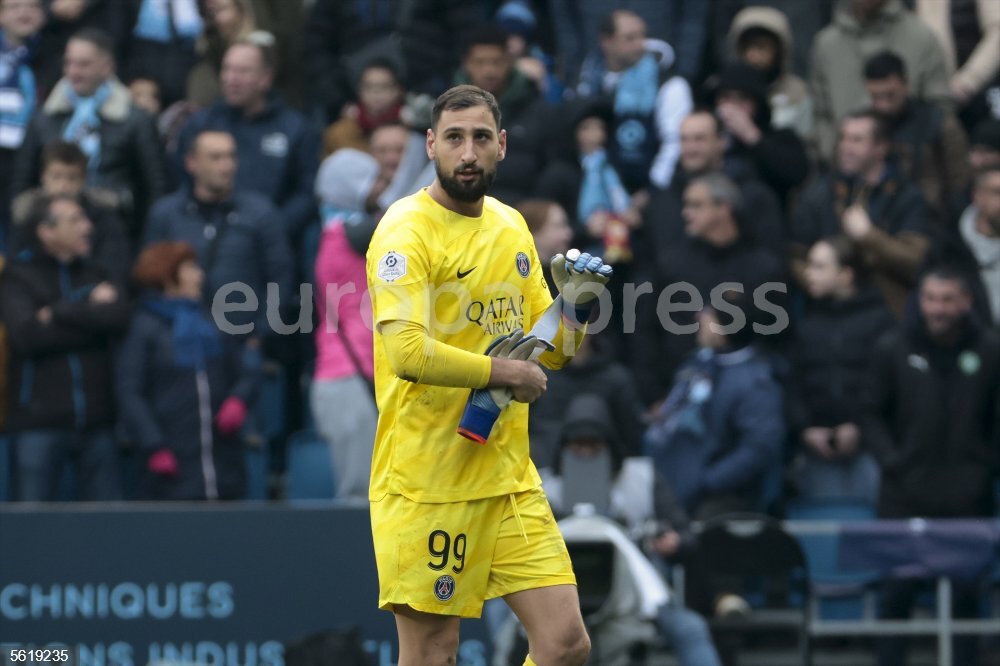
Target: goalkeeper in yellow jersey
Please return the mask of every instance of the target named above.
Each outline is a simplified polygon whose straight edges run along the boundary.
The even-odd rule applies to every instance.
[[[530,650],[525,665],[574,666],[585,663],[589,650],[570,559],[528,451],[528,405],[544,392],[547,380],[538,363],[554,369],[565,365],[582,339],[588,314],[612,271],[601,259],[574,251],[552,258],[553,278],[561,292],[553,305],[528,228],[516,210],[486,195],[508,147],[494,96],[474,86],[457,86],[437,98],[426,142],[427,155],[435,161],[437,177],[431,186],[392,205],[379,224],[367,253],[367,274],[373,310],[376,395],[379,413],[369,497],[380,588],[379,606],[395,613],[400,649],[399,666],[435,666],[455,663],[461,617],[479,617],[485,600],[502,596],[527,630]]]

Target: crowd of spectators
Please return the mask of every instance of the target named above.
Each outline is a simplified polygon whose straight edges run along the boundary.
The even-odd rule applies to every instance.
[[[472,82],[497,96],[510,146],[490,194],[521,210],[544,258],[573,246],[596,251],[615,265],[615,275],[585,345],[532,410],[532,453],[538,467],[559,472],[566,442],[597,414],[617,460],[648,454],[671,494],[673,523],[746,510],[775,512],[796,496],[867,500],[884,516],[993,516],[1000,451],[1000,91],[1000,3],[990,0],[645,0],[0,0],[0,319],[3,325],[4,422],[11,456],[10,500],[237,499],[246,495],[243,446],[261,444],[262,383],[268,363],[284,368],[284,431],[272,438],[272,469],[280,475],[286,436],[313,426],[331,446],[339,497],[365,497],[375,418],[371,337],[365,325],[364,256],[372,230],[387,207],[435,178],[423,145],[434,97],[452,84]]]

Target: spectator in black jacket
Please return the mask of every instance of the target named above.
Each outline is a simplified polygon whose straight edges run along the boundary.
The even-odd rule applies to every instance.
[[[121,213],[130,223],[133,236],[138,237],[148,206],[166,191],[166,175],[156,127],[153,118],[132,103],[128,89],[116,78],[112,41],[98,30],[86,29],[74,35],[67,43],[64,62],[64,77],[49,96],[41,110],[34,115],[17,158],[17,168],[12,176],[15,195],[37,185],[40,171],[39,165],[43,146],[60,139],[78,144],[88,157],[88,184],[113,191],[117,197]]]
[[[890,137],[884,120],[872,111],[860,111],[848,115],[841,122],[837,150],[837,171],[815,180],[802,195],[794,215],[791,232],[795,271],[801,273],[801,261],[809,247],[821,238],[843,233],[860,249],[866,269],[870,271],[893,313],[901,317],[904,302],[914,284],[917,273],[928,247],[927,207],[918,189],[897,171],[888,159]]]
[[[755,169],[743,160],[727,158],[724,129],[717,117],[707,110],[695,110],[682,122],[680,130],[681,150],[679,166],[669,187],[653,191],[644,215],[643,232],[649,243],[637,245],[637,259],[647,263],[658,254],[666,251],[684,235],[683,192],[692,179],[711,172],[724,172],[739,187],[746,211],[753,211],[743,222],[743,234],[761,248],[779,257],[784,257],[785,243],[783,208],[772,189],[760,180]]]
[[[272,48],[250,39],[237,40],[227,51],[223,61],[221,77],[222,100],[193,116],[183,130],[174,163],[179,170],[183,170],[188,149],[194,136],[203,130],[225,131],[235,138],[239,161],[236,177],[236,189],[255,193],[269,200],[280,215],[269,220],[272,225],[282,224],[290,241],[296,243],[305,227],[317,220],[313,191],[321,148],[318,130],[302,114],[287,106],[273,89],[274,59]]]
[[[730,179],[720,173],[710,173],[691,180],[684,192],[685,237],[657,256],[653,269],[652,292],[636,290],[637,303],[634,335],[628,336],[632,343],[633,367],[643,401],[650,406],[665,396],[677,368],[686,355],[695,348],[696,314],[706,306],[719,301],[725,291],[738,289],[723,283],[736,283],[758,311],[770,313],[761,322],[761,326],[784,328],[788,322],[783,307],[786,286],[782,263],[774,255],[748,241],[741,227],[749,214],[738,189]],[[722,306],[725,318],[732,316],[732,309]]]
[[[43,149],[42,156],[41,187],[24,192],[13,202],[12,211],[13,230],[8,245],[9,252],[14,256],[24,248],[33,246],[33,231],[27,223],[31,211],[40,199],[46,196],[66,195],[76,198],[93,224],[91,259],[106,271],[113,282],[122,285],[128,284],[132,260],[131,246],[124,226],[115,207],[116,198],[113,192],[99,188],[86,188],[87,156],[74,144],[57,140]]]
[[[117,447],[113,438],[112,341],[127,326],[128,308],[120,287],[108,281],[106,272],[89,260],[92,226],[83,209],[73,197],[58,196],[41,199],[27,222],[37,232],[33,252],[24,253],[6,267],[0,287],[0,306],[11,349],[9,380],[11,405],[9,426],[14,435],[15,498],[26,501],[51,501],[59,499],[64,466],[71,461],[75,467],[79,499],[92,501],[120,499],[121,493]]]
[[[268,283],[277,283],[279,295],[286,297],[293,280],[292,256],[283,229],[275,223],[276,213],[268,201],[254,192],[241,189],[236,183],[237,159],[235,140],[224,131],[202,130],[193,139],[185,162],[192,184],[158,201],[151,211],[144,245],[166,240],[188,242],[195,248],[199,264],[206,273],[205,300],[210,307],[219,299],[218,307],[247,300],[258,305],[251,311],[239,308],[222,314],[222,332],[245,336],[258,341],[272,330],[268,317]],[[245,291],[239,283],[249,289],[254,298],[244,297],[230,298],[234,290],[238,294]]]
[[[153,291],[140,302],[118,358],[117,378],[118,398],[124,424],[145,463],[139,488],[142,499],[204,500],[239,499],[245,495],[245,462],[239,433],[259,380],[259,368],[245,364],[239,345],[233,337],[220,334],[204,307],[202,290],[205,274],[197,263],[195,249],[188,243],[164,241],[152,244],[139,255],[134,272],[137,283]]]
[[[877,344],[871,368],[862,435],[878,461],[882,471],[878,516],[889,519],[990,517],[995,514],[993,487],[998,467],[997,443],[1000,439],[1000,339],[971,316],[972,295],[962,275],[943,267],[929,271],[919,283],[919,312]],[[906,618],[915,601],[920,581],[903,579],[884,584],[882,616],[889,618]],[[954,583],[955,617],[977,617],[979,598],[975,583]],[[880,666],[898,666],[905,663],[905,639],[882,639],[879,646]],[[976,639],[967,637],[955,640],[955,663],[976,664]]]
[[[534,193],[540,171],[544,165],[546,143],[546,103],[540,97],[536,85],[514,66],[514,62],[507,50],[507,35],[500,27],[492,24],[484,24],[469,32],[465,39],[461,69],[456,75],[454,83],[475,85],[493,94],[499,105],[504,127],[512,147],[498,169],[490,195],[512,206]]]
[[[720,73],[714,92],[715,109],[728,136],[727,158],[744,160],[757,172],[758,176],[774,190],[783,206],[787,206],[790,193],[804,183],[809,176],[810,164],[803,142],[791,128],[777,129],[772,127],[767,78],[761,71],[747,63],[739,62],[730,65]]]
[[[800,495],[806,497],[845,498],[865,500],[874,504],[878,486],[878,468],[861,436],[861,395],[866,385],[869,359],[874,342],[895,324],[880,293],[868,280],[856,248],[844,237],[836,236],[818,241],[810,250],[805,271],[806,288],[809,298],[804,316],[797,324],[791,349],[792,387],[788,392],[789,425],[794,439],[802,446],[796,471]]]
[[[911,95],[904,60],[891,51],[883,51],[870,58],[864,68],[865,87],[871,100],[872,109],[886,118],[891,133],[892,153],[901,174],[908,180],[917,185],[940,224],[948,224],[947,209],[949,202],[966,190],[971,175],[967,160],[968,142],[962,126],[954,112]]]

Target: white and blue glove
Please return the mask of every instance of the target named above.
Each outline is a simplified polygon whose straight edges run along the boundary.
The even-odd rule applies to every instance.
[[[552,278],[564,302],[563,315],[574,325],[578,326],[587,322],[598,296],[612,275],[614,269],[600,258],[575,249],[570,249],[565,256],[560,253],[553,257],[550,264]]]
[[[504,408],[512,401],[513,393],[508,387],[489,389],[473,389],[470,394],[457,430],[458,434],[480,444],[486,444],[493,427]],[[525,335],[522,329],[517,329],[511,333],[494,339],[485,352],[487,356],[498,358],[507,358],[517,360],[528,360],[533,358],[537,351],[541,351],[549,347],[546,343],[532,335]]]

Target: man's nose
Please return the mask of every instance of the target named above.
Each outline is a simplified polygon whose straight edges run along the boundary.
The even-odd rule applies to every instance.
[[[475,163],[477,158],[474,148],[474,140],[471,138],[463,142],[462,161],[466,164],[470,165]]]

